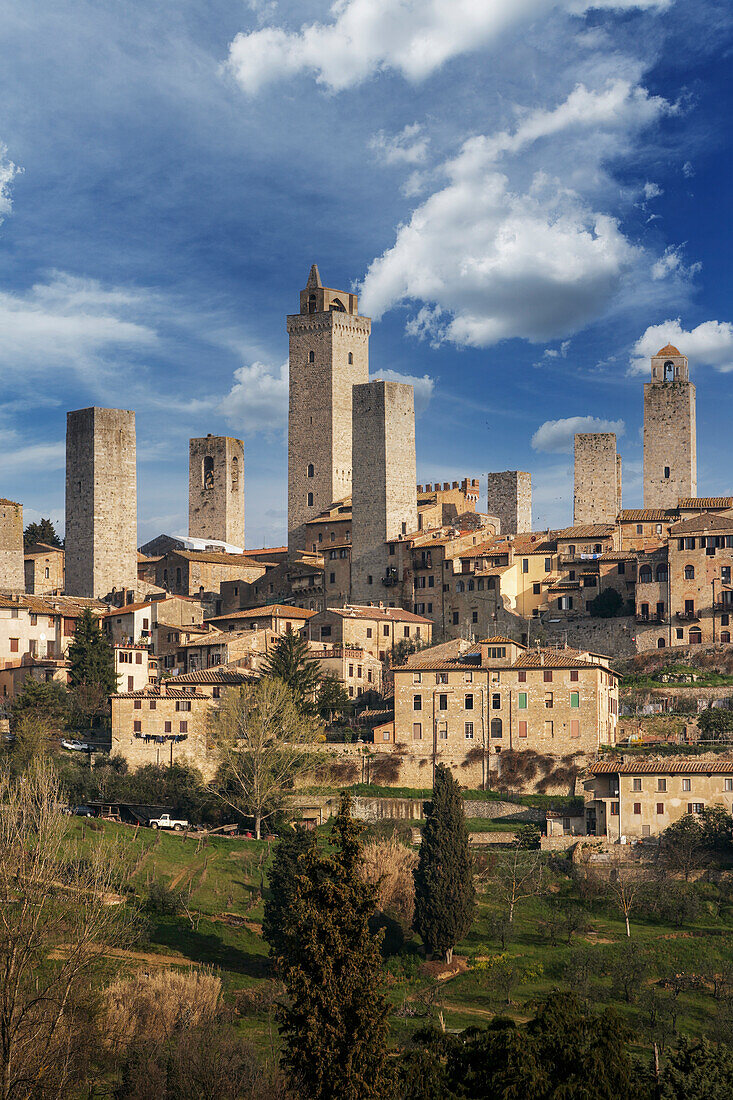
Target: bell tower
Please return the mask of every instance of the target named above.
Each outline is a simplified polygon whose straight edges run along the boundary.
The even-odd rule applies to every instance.
[[[352,494],[352,387],[369,379],[369,340],[371,320],[358,314],[358,295],[324,287],[316,264],[311,267],[306,286],[300,293],[300,313],[286,317],[289,342],[288,500],[288,545],[290,553],[309,549],[305,524],[334,502]]]
[[[688,359],[669,343],[651,358],[651,382],[644,384],[643,493],[644,507],[658,509],[675,508],[681,498],[695,497],[697,490],[696,425],[696,392],[694,384],[690,383]]]

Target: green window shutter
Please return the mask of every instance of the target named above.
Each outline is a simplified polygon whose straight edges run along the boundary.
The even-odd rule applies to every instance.
[[[570,702],[571,708],[579,708],[579,692],[571,692],[570,698]]]
[[[519,709],[527,709],[527,692],[520,692],[518,698],[519,699],[518,704]]]

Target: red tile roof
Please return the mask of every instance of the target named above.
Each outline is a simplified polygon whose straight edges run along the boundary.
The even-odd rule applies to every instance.
[[[706,760],[683,758],[652,759],[643,759],[632,761],[602,761],[591,764],[589,769],[592,774],[623,774],[627,775],[648,774],[733,774],[733,759]]]
[[[401,622],[413,622],[423,624],[432,624],[432,620],[427,618],[399,608],[380,607],[349,605],[342,608],[330,608],[318,614],[335,614],[345,619],[382,620]]]
[[[657,352],[655,357],[668,356],[682,357],[680,351],[674,346],[670,344],[667,344]]]
[[[251,609],[238,611],[227,614],[218,615],[206,621],[214,623],[234,619],[253,619],[261,617],[276,617],[300,619],[308,619],[317,613],[313,610],[282,604],[273,604]]]

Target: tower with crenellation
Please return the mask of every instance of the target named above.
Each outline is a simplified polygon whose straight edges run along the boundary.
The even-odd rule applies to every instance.
[[[359,315],[357,295],[324,287],[315,263],[311,268],[306,287],[300,294],[300,313],[286,317],[289,342],[288,502],[288,546],[291,554],[306,548],[306,523],[335,502],[350,495],[352,488],[352,392],[354,385],[368,382],[370,318]]]
[[[690,382],[688,359],[669,343],[651,358],[651,381],[644,384],[643,493],[644,508],[661,509],[675,508],[680,499],[695,497],[697,493],[696,419],[696,392],[694,384]]]

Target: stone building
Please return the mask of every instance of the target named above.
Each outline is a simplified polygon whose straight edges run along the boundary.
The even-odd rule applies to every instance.
[[[475,478],[464,478],[460,483],[456,481],[421,485],[417,486],[418,527],[420,531],[437,528],[454,523],[460,526],[467,515],[476,513],[480,492],[479,480]],[[497,533],[500,526],[497,522]]]
[[[621,458],[617,453],[615,433],[576,433],[574,439],[574,506],[573,521],[574,525],[605,523],[615,523],[621,508]]]
[[[733,519],[723,515],[707,514],[684,520],[672,526],[668,546],[669,605],[672,615],[670,626],[672,645],[730,643],[733,617]]]
[[[265,574],[270,563],[261,562],[248,554],[225,553],[213,551],[201,551],[175,550],[162,555],[155,564],[155,585],[173,594],[195,597],[218,595],[223,582],[232,581],[244,584],[257,580]]]
[[[64,549],[42,543],[38,543],[25,550],[24,557],[25,591],[29,594],[41,595],[62,594],[64,590]]]
[[[588,832],[617,842],[621,837],[638,838],[657,835],[686,814],[699,815],[706,807],[721,806],[729,815],[733,808],[733,760],[711,756],[707,758],[623,759],[597,761],[590,765],[590,778],[585,784],[585,807]]]
[[[288,547],[292,554],[306,547],[306,523],[332,504],[351,494],[352,466],[352,387],[368,381],[370,318],[359,316],[357,295],[323,287],[317,266],[312,265],[306,288],[300,294],[300,312],[287,318],[289,343],[288,504]]]
[[[368,653],[360,646],[329,645],[311,642],[309,656],[320,663],[323,673],[334,675],[344,686],[350,699],[359,700],[373,693],[376,695],[381,693],[383,668],[381,661]]]
[[[528,649],[510,638],[496,635],[453,655],[446,655],[446,645],[412,655],[405,665],[393,669],[395,698],[394,743],[402,754],[400,781],[430,787],[433,764],[441,761],[458,770],[462,784],[473,787],[488,782],[491,771],[502,771],[501,754],[536,753],[559,760],[567,757],[578,763],[597,753],[599,746],[615,744],[618,709],[618,677],[604,658],[568,649]]]
[[[680,499],[695,497],[697,489],[696,420],[696,388],[689,380],[688,360],[673,345],[666,345],[651,360],[651,382],[644,384],[643,487],[644,508],[661,509],[674,508]]]
[[[140,644],[151,646],[156,626],[164,624],[170,626],[186,626],[203,624],[203,610],[201,604],[195,600],[172,596],[167,596],[162,599],[143,601],[105,611],[100,617],[100,626],[113,644]]]
[[[23,526],[23,505],[6,499],[0,499],[0,591],[11,592],[25,592]]]
[[[189,535],[195,538],[219,540],[243,550],[245,545],[244,445],[241,440],[230,437],[216,437],[209,435],[204,438],[192,438],[189,442]]]
[[[307,625],[307,636],[310,641],[345,647],[357,647],[381,661],[387,661],[396,646],[404,639],[416,639],[421,644],[431,644],[433,623],[427,618],[402,609],[379,606],[359,606],[351,605],[343,608],[330,608],[310,618]]]
[[[105,611],[105,605],[97,601],[63,596],[43,597],[19,594],[7,594],[0,597],[0,693],[11,697],[28,675],[43,681],[57,679],[66,682],[68,678],[65,657],[74,635],[77,621],[88,606],[98,615]]]
[[[384,587],[398,580],[396,566],[391,561],[388,546],[417,529],[417,505],[414,403],[412,386],[396,382],[378,380],[353,387],[353,457],[351,583],[351,599],[356,603],[378,602],[383,597]]]
[[[315,613],[311,610],[282,604],[274,604],[246,610],[242,610],[214,617],[207,621],[210,626],[222,631],[261,630],[266,629],[277,635],[301,632],[308,621]]]
[[[131,411],[93,407],[67,413],[66,460],[66,516],[65,547],[66,591],[69,595],[104,598],[115,588],[135,589],[137,574],[137,496],[135,414]]]
[[[200,635],[193,635],[186,641],[181,642],[178,649],[176,667],[183,674],[203,669],[234,665],[252,672],[257,672],[280,637],[265,627],[254,630],[243,629],[230,631],[210,629],[208,633]]]
[[[113,648],[118,690],[129,692],[142,690],[151,680],[149,665],[149,651],[147,645],[133,645],[115,644]]]
[[[531,473],[523,471],[489,472],[488,480],[487,513],[499,517],[502,534],[520,534],[532,531],[532,504]]]

